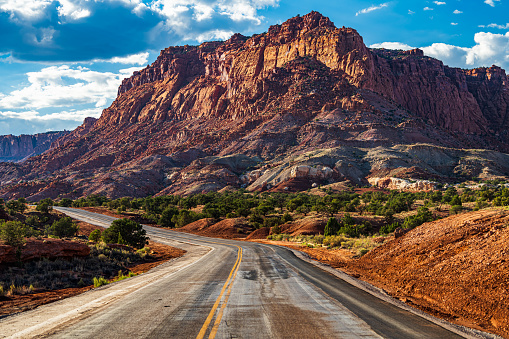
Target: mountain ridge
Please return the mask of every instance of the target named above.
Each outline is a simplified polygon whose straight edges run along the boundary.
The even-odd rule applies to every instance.
[[[23,194],[32,198],[102,194],[114,197],[172,193],[187,194],[220,189],[229,185],[260,190],[294,181],[295,177],[280,174],[283,168],[299,166],[325,166],[325,176],[315,171],[289,171],[296,175],[316,173],[301,177],[307,185],[345,180],[365,185],[375,175],[396,175],[406,168],[405,177],[432,178],[442,181],[509,175],[503,153],[462,151],[463,148],[481,148],[509,152],[509,139],[506,131],[509,102],[509,90],[506,72],[498,67],[463,70],[446,66],[438,60],[424,56],[421,50],[401,51],[368,49],[357,31],[351,28],[336,28],[330,20],[316,11],[270,27],[267,32],[247,37],[237,34],[223,42],[207,42],[197,46],[167,47],[153,63],[121,83],[117,98],[89,128],[83,133],[42,155],[28,159],[23,165],[0,165],[1,197],[12,197]],[[447,154],[446,170],[437,165],[428,165],[436,154]],[[421,152],[405,145],[431,144]],[[264,182],[251,186],[259,177],[268,178]],[[323,149],[327,157],[314,157]],[[403,145],[404,152],[394,150],[397,145]],[[249,173],[264,170],[261,176]],[[359,156],[372,157],[359,162]],[[419,152],[420,160],[411,159]]]

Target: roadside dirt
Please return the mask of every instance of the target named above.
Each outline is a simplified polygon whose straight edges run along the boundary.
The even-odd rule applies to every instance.
[[[286,242],[261,241],[294,248],[306,253],[316,260],[322,262],[385,290],[388,294],[428,313],[451,322],[493,333],[509,338],[509,211],[501,209],[487,209],[453,216],[423,225],[373,250],[358,260],[346,250],[342,250],[296,246]]]
[[[93,286],[87,286],[80,288],[71,288],[48,291],[42,291],[31,294],[7,296],[0,296],[0,318],[8,315],[33,309],[39,306],[83,293],[93,288]],[[184,255],[185,251],[169,246],[149,241],[148,248],[150,246],[152,259],[144,263],[135,264],[127,267],[130,271],[136,274],[141,274],[171,259]],[[79,234],[88,236],[94,229],[103,229],[103,228],[83,222],[79,222],[80,227]]]

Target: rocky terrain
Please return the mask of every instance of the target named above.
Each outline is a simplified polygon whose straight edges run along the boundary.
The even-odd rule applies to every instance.
[[[432,187],[435,181],[448,182],[474,178],[508,177],[509,159],[503,152],[509,152],[508,122],[509,84],[504,70],[498,67],[463,70],[444,66],[441,61],[424,56],[421,50],[403,51],[373,50],[366,47],[360,35],[352,28],[338,28],[327,18],[315,12],[270,27],[268,32],[247,37],[237,34],[223,42],[207,42],[197,46],[170,47],[162,51],[154,63],[124,80],[118,91],[118,97],[96,122],[89,121],[68,136],[56,141],[54,148],[21,164],[0,163],[0,197],[9,198],[25,196],[32,200],[100,194],[114,197],[162,194],[188,194],[217,190],[229,186],[254,190],[291,190],[306,189],[318,184],[348,180],[356,184],[419,189]]]
[[[67,135],[68,131],[61,131],[59,132],[50,132],[31,135],[22,135],[18,136],[10,135],[6,135],[0,136],[0,162],[13,161],[20,161],[29,157],[43,153],[52,147],[52,143],[58,139]]]

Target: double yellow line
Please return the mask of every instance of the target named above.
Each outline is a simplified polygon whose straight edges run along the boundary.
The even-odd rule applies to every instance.
[[[204,338],[208,328],[223,298],[224,293],[226,292],[225,296],[218,313],[215,321],[211,330],[208,338],[211,339],[215,338],[219,326],[221,321],[222,316],[230,295],[232,287],[234,281],[240,265],[242,258],[242,249],[240,246],[234,245],[238,248],[237,259],[229,275],[227,280],[224,285],[210,312],[197,337],[197,339],[200,339]]]

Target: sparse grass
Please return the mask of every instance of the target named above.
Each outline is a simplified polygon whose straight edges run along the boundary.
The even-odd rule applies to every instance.
[[[43,290],[50,290],[74,287],[82,287],[94,284],[94,277],[100,277],[111,278],[118,277],[118,271],[127,272],[126,267],[132,263],[141,261],[150,258],[150,249],[141,250],[137,252],[130,252],[125,250],[108,248],[105,244],[101,243],[91,246],[91,252],[89,256],[84,258],[75,258],[68,260],[61,259],[51,260],[45,259],[24,263],[23,267],[9,267],[0,272],[0,294],[9,292],[9,286],[15,286],[14,294],[20,294],[25,293],[27,289],[33,291],[36,289]],[[121,279],[132,276],[129,272],[125,275],[121,274]],[[31,286],[24,289],[23,286]]]
[[[109,283],[109,281],[103,277],[98,277],[100,278],[94,277],[93,280],[93,284],[95,288],[105,285]]]
[[[316,247],[339,248],[350,250],[360,257],[375,248],[383,244],[385,241],[380,241],[380,237],[367,236],[367,237],[354,238],[343,235],[324,236],[322,235],[310,235],[292,236],[288,234],[280,234],[268,236],[268,240],[282,241],[286,241],[298,243],[308,247]]]

